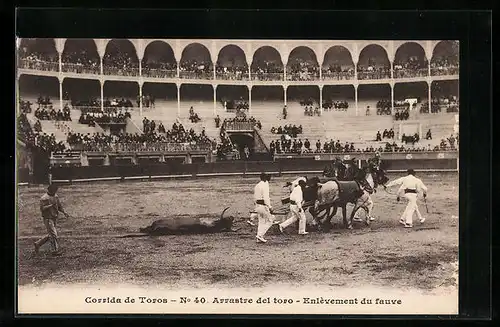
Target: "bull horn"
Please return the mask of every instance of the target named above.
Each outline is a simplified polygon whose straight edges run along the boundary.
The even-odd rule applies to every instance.
[[[224,213],[231,207],[227,207],[222,211],[221,216],[221,220],[225,219],[224,218],[223,215],[224,217]]]

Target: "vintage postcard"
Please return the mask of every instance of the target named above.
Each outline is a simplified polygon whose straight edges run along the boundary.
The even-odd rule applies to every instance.
[[[458,314],[459,110],[459,42],[454,40],[413,40],[185,39],[40,38],[17,38],[17,229],[18,281],[17,304],[19,314],[103,313],[146,314]]]

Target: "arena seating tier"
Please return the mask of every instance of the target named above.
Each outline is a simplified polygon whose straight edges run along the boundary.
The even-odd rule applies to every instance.
[[[270,133],[271,128],[290,124],[298,126],[301,124],[304,132],[297,137],[303,140],[307,138],[312,142],[319,140],[323,142],[330,139],[353,142],[355,146],[364,147],[372,145],[380,146],[380,143],[374,141],[376,132],[385,128],[389,129],[393,127],[392,116],[352,116],[346,113],[340,114],[330,115],[330,112],[325,112],[322,117],[314,116],[304,116],[303,112],[296,110],[292,112],[289,109],[289,115],[286,120],[282,119],[279,105],[268,106],[260,104],[252,106],[252,116],[258,119],[262,122],[262,133],[268,146],[272,140],[278,140],[282,135]]]

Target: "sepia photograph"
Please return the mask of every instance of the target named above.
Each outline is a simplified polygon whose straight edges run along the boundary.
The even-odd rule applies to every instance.
[[[459,220],[459,40],[367,40],[360,35],[360,39],[327,39],[119,38],[16,38],[16,170],[17,307],[19,314],[358,314],[458,314]]]

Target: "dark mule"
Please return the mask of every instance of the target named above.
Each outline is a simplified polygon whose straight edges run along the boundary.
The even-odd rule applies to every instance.
[[[315,203],[314,208],[310,207],[310,213],[322,229],[330,229],[331,225],[330,221],[336,214],[338,207],[342,208],[343,221],[346,228],[352,228],[352,221],[358,208],[363,208],[367,214],[367,218],[366,222],[368,225],[373,204],[370,196],[375,190],[378,185],[384,185],[388,180],[385,174],[382,170],[375,171],[372,167],[367,167],[360,169],[354,165],[351,165],[351,176],[352,180],[346,181],[342,181],[335,179],[320,183],[318,178],[310,183],[316,182],[316,185],[309,186],[316,191]],[[349,220],[347,220],[347,203],[355,204]],[[325,212],[322,216],[319,214]]]

